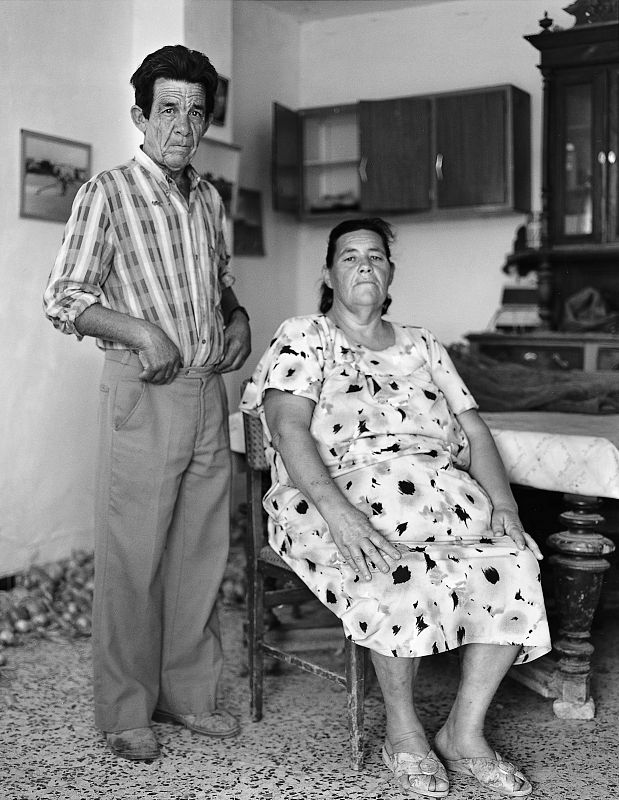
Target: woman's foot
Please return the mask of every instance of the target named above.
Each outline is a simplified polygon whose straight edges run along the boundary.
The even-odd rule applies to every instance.
[[[434,740],[435,747],[442,757],[452,760],[461,758],[480,757],[494,758],[494,752],[486,740],[482,733],[468,731],[456,732],[448,721],[437,733]]]
[[[508,797],[525,797],[532,792],[532,786],[526,777],[516,766],[502,758],[499,753],[492,750],[482,735],[470,734],[457,742],[452,731],[445,725],[435,736],[435,747],[449,772],[474,776],[480,785]]]
[[[419,734],[411,734],[395,739],[393,744],[386,738],[382,753],[384,763],[393,773],[401,788],[429,798],[441,798],[446,797],[449,790],[449,784],[444,766],[429,746],[424,736]]]

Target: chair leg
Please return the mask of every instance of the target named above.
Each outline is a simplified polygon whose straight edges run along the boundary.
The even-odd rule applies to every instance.
[[[348,722],[350,738],[351,754],[351,761],[353,769],[358,770],[362,769],[364,757],[364,708],[365,686],[365,668],[366,654],[365,649],[346,638],[345,643],[346,677]]]
[[[258,570],[252,569],[248,589],[249,644],[248,651],[250,691],[250,713],[253,721],[259,721],[262,717],[263,694],[264,655],[262,647],[264,632],[264,577]]]

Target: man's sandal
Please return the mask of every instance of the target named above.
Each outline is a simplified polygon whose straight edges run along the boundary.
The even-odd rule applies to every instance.
[[[449,787],[437,791],[436,787],[438,778],[448,784],[448,778],[444,767],[434,752],[430,749],[426,755],[397,752],[389,754],[383,745],[382,752],[382,758],[385,766],[393,772],[397,780],[402,776],[407,776],[411,791],[428,798],[443,798],[448,795]]]
[[[475,777],[480,785],[508,797],[527,797],[532,791],[532,785],[520,770],[511,763],[503,759],[497,751],[494,758],[486,757],[462,758],[454,760],[443,758],[448,771]]]

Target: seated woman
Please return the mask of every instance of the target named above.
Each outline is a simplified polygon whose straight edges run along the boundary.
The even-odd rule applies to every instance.
[[[270,518],[270,543],[329,609],[340,617],[347,637],[370,650],[386,708],[386,738],[381,756],[404,788],[428,797],[445,797],[449,791],[446,769],[475,776],[481,784],[507,796],[524,797],[533,789],[522,773],[493,750],[484,737],[485,713],[509,667],[538,657],[551,649],[537,561],[542,556],[534,540],[523,530],[500,456],[473,399],[454,369],[447,352],[427,329],[385,320],[394,268],[390,253],[391,227],[381,219],[346,220],[330,231],[319,314],[283,321],[247,386],[240,408],[261,417],[267,437],[273,484],[263,501]],[[414,708],[413,688],[420,657],[455,649],[461,653],[461,681],[452,707],[431,748]]]

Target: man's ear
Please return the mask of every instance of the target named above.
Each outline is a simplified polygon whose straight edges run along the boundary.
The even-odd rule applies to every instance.
[[[214,113],[211,113],[208,117],[205,123],[205,125],[203,131],[203,135],[206,133],[211,124],[214,117]]]
[[[132,120],[135,126],[143,133],[145,132],[148,121],[144,114],[142,109],[138,105],[133,105],[130,112]]]

